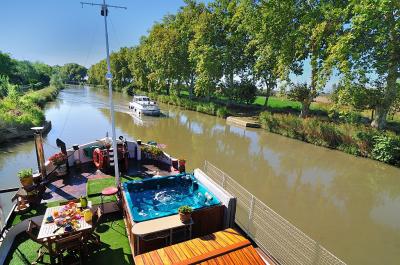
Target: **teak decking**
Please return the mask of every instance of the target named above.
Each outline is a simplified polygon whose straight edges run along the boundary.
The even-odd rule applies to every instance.
[[[214,233],[210,235],[191,240],[139,255],[134,258],[136,265],[169,264],[250,264],[265,264],[257,252],[248,240],[232,229],[226,229],[226,230]]]

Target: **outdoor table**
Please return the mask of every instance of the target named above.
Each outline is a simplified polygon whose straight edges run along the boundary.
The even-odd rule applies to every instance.
[[[173,244],[172,243],[172,238],[173,230],[184,227],[189,227],[189,237],[191,240],[192,234],[192,226],[194,222],[190,218],[189,222],[183,223],[180,219],[179,214],[170,216],[137,223],[132,227],[132,232],[136,237],[136,255],[141,253],[139,253],[140,248],[139,247],[140,239],[147,235],[153,234],[165,231],[169,231],[169,245]]]
[[[60,227],[56,225],[55,222],[49,223],[47,223],[47,217],[51,215],[52,216],[53,216],[53,212],[56,210],[60,212],[63,208],[65,206],[55,206],[57,207],[53,207],[47,208],[43,219],[41,227],[38,236],[38,240],[54,237],[59,235],[71,233],[71,232],[82,231],[87,230],[92,228],[92,225],[84,220],[84,218],[79,219],[78,222],[80,226],[77,230],[74,230],[70,232],[65,233],[63,228],[60,229],[54,233],[54,231]],[[88,206],[87,208],[91,209],[91,201],[88,202]],[[80,203],[77,203],[76,206],[78,208],[80,207]]]

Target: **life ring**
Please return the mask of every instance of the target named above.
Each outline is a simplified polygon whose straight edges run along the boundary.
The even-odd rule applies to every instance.
[[[103,152],[98,148],[96,148],[95,150],[94,148],[93,155],[93,161],[97,169],[99,169],[103,168],[104,158]]]

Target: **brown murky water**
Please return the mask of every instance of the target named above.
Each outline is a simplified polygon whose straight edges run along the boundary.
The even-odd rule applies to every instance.
[[[314,239],[320,242],[329,250],[349,264],[400,264],[400,169],[370,160],[354,157],[340,152],[318,147],[265,132],[261,130],[247,129],[226,125],[225,120],[211,116],[167,106],[160,106],[167,117],[157,118],[146,118],[142,121],[129,115],[126,107],[130,97],[115,93],[117,133],[132,138],[139,138],[145,141],[153,140],[167,145],[166,152],[178,157],[187,158],[189,168],[203,167],[204,160],[208,160],[229,174],[251,192]],[[82,143],[105,136],[106,131],[111,131],[108,107],[108,97],[106,91],[86,88],[70,88],[61,92],[58,100],[48,105],[46,115],[53,123],[53,129],[46,138],[45,148],[48,155],[55,151],[55,138],[61,138],[70,146],[75,143]],[[23,167],[36,167],[33,141],[0,148],[0,188],[16,186],[18,182],[16,172]],[[3,195],[1,203],[6,211],[9,206],[9,197]]]

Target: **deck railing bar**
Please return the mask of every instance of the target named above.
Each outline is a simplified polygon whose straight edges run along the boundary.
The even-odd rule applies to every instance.
[[[252,219],[253,218],[254,204],[255,198],[252,194],[251,199],[248,218],[247,230],[250,236],[251,236],[252,233],[250,228]]]
[[[308,245],[312,242],[308,242],[305,244],[300,240],[297,238],[293,236],[293,238],[292,235],[292,234],[286,231],[281,231],[281,234],[286,234],[291,237],[292,237],[293,241],[294,240],[299,243],[303,243],[303,246],[309,250],[311,250],[313,249],[309,246]],[[261,227],[262,227],[266,224],[259,224],[256,220],[253,222]],[[261,221],[266,220],[256,214],[257,215],[256,218],[258,217]],[[270,226],[265,227],[267,228]],[[272,226],[271,229],[273,229]],[[275,231],[277,230],[275,229],[274,229]],[[260,231],[263,232],[263,230]],[[314,243],[313,241],[312,243]]]
[[[298,253],[302,257],[296,256],[297,259],[302,258],[302,260],[306,260],[310,262],[311,262],[311,257],[306,254],[310,254],[307,250],[306,252],[308,253],[304,253],[300,251],[296,247],[291,244],[286,237],[282,236],[278,230],[272,227],[265,227],[262,225],[258,223],[256,223],[257,225],[262,227],[265,229],[269,229],[270,233],[274,234],[277,236],[274,240],[278,245],[282,246],[282,250],[286,250],[286,256],[289,252],[289,254],[296,253]],[[281,240],[277,240],[276,238],[280,239]],[[265,234],[269,234],[267,233],[262,233]],[[290,251],[288,251],[288,247]],[[260,241],[262,240],[257,240]]]
[[[261,201],[228,175],[206,160],[204,166],[205,173],[215,181],[220,186],[236,197],[238,205],[243,208],[244,214],[236,214],[236,222],[258,245],[261,249],[272,256],[282,264],[299,264],[344,265],[346,264],[322,246],[316,241],[312,239]]]
[[[229,179],[226,183],[225,188],[228,188],[229,185],[231,188],[236,190],[237,193],[241,195],[241,196],[246,198],[249,202],[250,204],[252,194],[251,193],[247,193],[244,191],[239,189],[242,187],[238,184],[233,182],[234,183],[230,183],[230,181]]]
[[[280,218],[276,218],[273,220],[282,226],[285,226],[291,229],[291,234],[295,233],[300,236],[304,236],[304,233],[297,229],[293,229],[286,223],[282,222],[282,219]],[[267,215],[263,212],[257,212],[257,216],[259,215],[263,215],[264,216],[259,216],[261,220],[262,219],[265,218],[269,218],[269,219],[273,217],[274,216],[269,216]],[[307,236],[308,237],[302,237],[310,243],[314,242],[314,240],[313,240]]]

